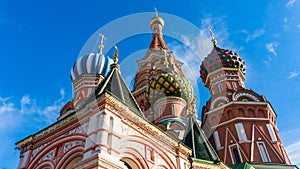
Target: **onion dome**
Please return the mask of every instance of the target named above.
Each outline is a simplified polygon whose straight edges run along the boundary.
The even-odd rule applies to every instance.
[[[204,82],[205,82],[208,75],[208,74],[221,68],[235,68],[239,69],[245,76],[246,70],[246,68],[245,63],[241,57],[236,53],[234,51],[222,49],[216,46],[214,46],[214,48],[210,54],[202,61],[202,65],[200,67],[200,75],[203,81]]]
[[[152,27],[152,25],[156,23],[162,25],[163,28],[164,24],[164,20],[156,14],[155,17],[152,18],[150,22],[150,27]]]
[[[73,81],[75,80],[83,74],[92,74],[106,76],[110,69],[109,70],[109,65],[110,65],[114,62],[110,58],[100,53],[95,54],[93,53],[88,54],[90,55],[81,56],[74,64],[71,70],[71,80]]]
[[[153,78],[148,85],[146,91],[145,96],[150,103],[155,103],[155,101],[163,97],[170,96],[179,97],[185,100],[188,104],[192,102],[193,96],[193,91],[191,86],[189,82],[183,77],[178,75],[174,75],[170,73],[163,73],[157,75],[156,78]]]

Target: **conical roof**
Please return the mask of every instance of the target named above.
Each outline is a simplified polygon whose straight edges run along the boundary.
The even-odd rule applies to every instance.
[[[217,154],[209,142],[209,141],[203,131],[199,126],[194,117],[192,115],[189,119],[189,122],[187,131],[183,141],[183,143],[192,149],[192,158],[200,159],[210,161],[220,161],[220,160]]]
[[[95,93],[97,97],[98,97],[105,93],[106,92],[113,96],[126,105],[133,111],[137,114],[142,117],[144,117],[144,115],[141,111],[132,94],[128,88],[119,71],[119,66],[116,64],[111,64],[111,69],[106,78],[100,83],[96,89]]]

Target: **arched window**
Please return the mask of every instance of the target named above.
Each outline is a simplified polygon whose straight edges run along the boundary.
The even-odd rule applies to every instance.
[[[78,156],[76,157],[69,162],[66,166],[65,169],[72,169],[74,164],[78,163],[81,159],[82,160],[83,157],[82,156]]]
[[[138,165],[131,159],[126,157],[127,158],[123,158],[119,161],[122,161],[127,168],[128,169],[139,169]]]

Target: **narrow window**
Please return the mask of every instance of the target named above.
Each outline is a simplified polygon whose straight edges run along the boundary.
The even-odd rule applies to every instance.
[[[172,113],[172,116],[175,116],[176,112],[175,111],[175,105],[173,103],[171,106],[172,111],[171,109]]]
[[[111,116],[110,118],[110,122],[109,129],[111,133],[113,129],[113,124],[114,120]]]
[[[247,141],[248,140],[246,134],[245,130],[242,123],[237,123],[236,125],[235,123],[236,130],[240,141]]]
[[[215,144],[216,145],[216,149],[222,148],[221,147],[219,136],[218,131],[215,131],[213,135]]]
[[[233,89],[236,90],[237,88],[236,82],[232,82]]]
[[[159,110],[159,118],[162,118],[162,107],[160,107]]]
[[[263,142],[259,142],[257,143],[258,145],[259,151],[263,162],[271,162],[271,161],[265,146]]]
[[[274,130],[271,124],[266,124],[267,128],[273,142],[277,142],[277,138],[275,134]]]
[[[241,163],[241,161],[238,150],[236,149],[238,148],[233,148],[232,151],[233,156],[235,164]]]
[[[109,130],[109,132],[107,142],[108,146],[111,147],[112,145],[112,137],[113,127],[113,123],[114,119],[111,117],[110,116]]]
[[[219,84],[218,87],[219,87],[219,91],[222,93],[223,92],[223,88],[222,84]]]
[[[146,156],[148,160],[154,161],[154,153],[153,149],[151,149],[147,148],[146,152]]]

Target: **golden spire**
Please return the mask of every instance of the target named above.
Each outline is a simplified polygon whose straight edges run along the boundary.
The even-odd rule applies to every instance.
[[[215,36],[211,28],[209,26],[208,29],[210,33],[212,40],[211,41],[214,46],[216,46],[217,42],[217,39],[216,41]]]
[[[156,7],[153,7],[155,11],[155,17],[158,17],[158,11]]]
[[[102,51],[104,47],[103,42],[104,44],[104,40],[106,40],[106,37],[102,34],[97,35],[102,38],[101,39],[99,47],[99,53],[102,54]]]
[[[113,60],[114,64],[117,64],[119,57],[118,53],[118,49],[117,46],[113,46],[115,47],[114,58]]]

